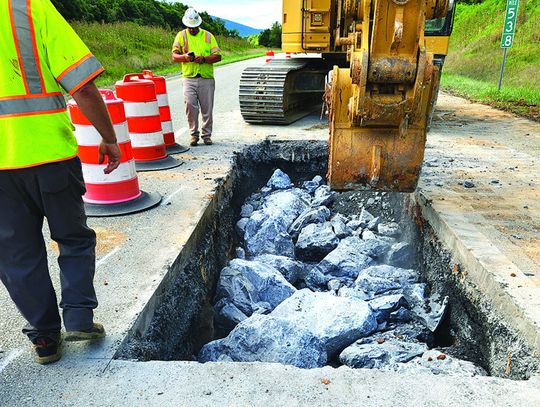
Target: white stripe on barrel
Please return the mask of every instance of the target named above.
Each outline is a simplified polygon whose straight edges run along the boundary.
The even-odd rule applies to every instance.
[[[173,133],[173,126],[172,121],[164,121],[166,122],[162,122],[163,132],[164,134]]]
[[[164,93],[166,94],[157,94],[157,99],[159,108],[160,107],[169,106],[168,94]]]
[[[79,146],[90,146],[99,145],[103,139],[95,127],[86,125],[74,125],[75,129],[74,132]],[[118,144],[124,143],[130,141],[128,132],[127,121],[119,124],[115,124],[114,128]]]
[[[143,117],[154,116],[158,111],[159,106],[157,101],[150,101],[148,102],[124,102],[125,109],[127,117]]]
[[[131,133],[131,143],[134,148],[143,147],[149,147],[161,144],[163,144],[163,134],[160,130],[160,132],[148,133]]]
[[[137,177],[136,169],[134,159],[127,162],[120,163],[119,167],[109,174],[104,174],[103,170],[107,167],[104,165],[83,164],[83,173],[86,182],[92,184],[104,184],[122,182],[131,180]]]

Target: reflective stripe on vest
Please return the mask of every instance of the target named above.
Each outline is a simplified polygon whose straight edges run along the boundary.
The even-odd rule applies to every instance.
[[[90,54],[84,59],[75,67],[71,67],[63,73],[59,75],[58,79],[60,83],[64,89],[76,89],[79,84],[81,77],[87,77],[91,75],[101,68],[101,64],[94,56]]]
[[[67,107],[64,98],[61,93],[44,94],[44,86],[42,79],[40,63],[35,44],[34,29],[32,21],[30,17],[29,2],[26,0],[10,0],[10,11],[14,37],[15,46],[20,57],[20,64],[22,77],[27,94],[26,96],[9,97],[0,99],[0,118],[5,117],[44,113],[62,111]]]
[[[183,30],[182,32],[183,42],[183,47],[184,53],[188,53],[189,51],[188,45],[187,30]]]
[[[0,117],[19,116],[33,114],[45,113],[65,110],[66,104],[62,94],[53,94],[51,95],[31,95],[24,97],[19,97],[3,99],[0,100]]]
[[[26,0],[10,0],[10,10],[13,29],[14,27],[14,38],[17,51],[20,57],[21,70],[28,94],[43,94],[43,86],[39,63],[39,58],[35,47],[34,28],[30,18],[29,2]]]
[[[27,168],[68,159],[77,156],[77,144],[67,112],[62,87],[72,95],[85,84],[89,82],[102,72],[103,68],[93,56],[89,49],[56,9],[50,0],[0,0],[0,84],[0,171]]]

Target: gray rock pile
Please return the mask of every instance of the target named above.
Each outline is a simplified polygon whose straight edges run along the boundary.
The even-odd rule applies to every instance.
[[[415,268],[415,254],[412,246],[402,239],[402,226],[384,215],[375,216],[359,203],[355,214],[332,213],[332,206],[338,195],[329,189],[320,175],[296,187],[287,174],[277,169],[263,188],[249,197],[241,208],[241,219],[235,224],[240,244],[236,250],[237,258],[221,271],[214,301],[216,331],[222,337],[205,345],[198,356],[199,361],[275,362],[306,368],[346,365],[352,368],[375,368],[399,371],[428,371],[438,374],[480,375],[486,372],[472,364],[433,350],[434,333],[447,314],[447,299],[432,298],[426,294],[426,287]]]

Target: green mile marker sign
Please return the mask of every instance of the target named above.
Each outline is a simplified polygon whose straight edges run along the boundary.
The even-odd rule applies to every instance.
[[[504,24],[500,48],[510,48],[512,47],[517,17],[518,6],[519,0],[507,0],[507,4]]]

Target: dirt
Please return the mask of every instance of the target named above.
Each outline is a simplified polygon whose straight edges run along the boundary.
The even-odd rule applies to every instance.
[[[524,99],[519,99],[521,100],[513,101],[511,105],[509,105],[509,102],[501,102],[494,100],[484,100],[482,101],[470,100],[470,102],[478,103],[482,103],[486,105],[490,106],[501,111],[505,111],[512,114],[515,114],[524,118],[538,122],[540,122],[540,105],[526,103]],[[445,88],[444,91],[449,94],[460,97],[460,94],[457,92],[453,92],[450,88]]]

